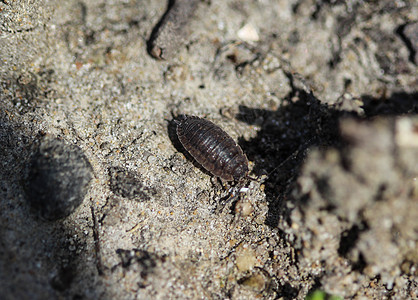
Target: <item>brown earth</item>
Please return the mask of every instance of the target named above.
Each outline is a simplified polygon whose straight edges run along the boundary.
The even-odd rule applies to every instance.
[[[320,290],[345,298],[366,299],[414,299],[418,293],[418,135],[417,24],[418,8],[414,1],[289,1],[207,1],[200,3],[184,43],[170,60],[156,61],[147,52],[147,40],[167,7],[166,1],[1,1],[0,5],[0,144],[0,288],[3,299],[206,299],[304,299],[309,292]],[[250,161],[251,176],[261,178],[247,183],[248,192],[227,202],[228,191],[173,144],[171,121],[173,116],[183,113],[207,118],[227,131],[240,145]],[[55,202],[33,203],[33,196],[43,192],[57,194]],[[52,139],[60,150],[38,151]],[[72,204],[84,200],[74,212]],[[92,166],[79,162],[85,157]],[[87,193],[83,184],[90,182]]]

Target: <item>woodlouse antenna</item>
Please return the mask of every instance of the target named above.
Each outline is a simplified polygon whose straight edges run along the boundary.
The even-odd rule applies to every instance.
[[[299,148],[290,155],[283,161],[271,171],[267,174],[267,178],[274,172],[278,169],[280,168],[291,159],[292,159],[296,158],[299,153],[301,149]]]
[[[280,168],[290,160],[292,159],[296,159],[300,152],[306,150],[308,145],[310,145],[312,141],[315,138],[312,138],[302,145],[290,155],[278,165],[271,171],[267,174],[264,180],[260,180],[263,175],[258,176],[257,178],[253,178],[249,176],[245,177],[248,178],[248,179],[257,181],[260,183],[264,183],[270,176],[272,174],[278,169]]]

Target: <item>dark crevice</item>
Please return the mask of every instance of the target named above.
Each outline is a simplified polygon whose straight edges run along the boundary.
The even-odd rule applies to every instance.
[[[358,240],[362,232],[369,230],[367,224],[363,222],[363,223],[354,226],[348,230],[343,232],[341,235],[340,244],[338,250],[339,255],[343,257],[348,258],[351,250],[355,248]],[[357,258],[352,263],[352,269],[357,271],[362,272],[367,264],[365,260],[364,255],[360,252]]]
[[[411,23],[407,23],[398,27],[395,32],[396,32],[404,43],[407,48],[409,52],[409,61],[416,65],[418,63],[415,61],[416,53],[417,55],[417,50],[414,46],[411,40],[405,33],[405,28]],[[415,38],[417,34],[418,33],[415,33]]]

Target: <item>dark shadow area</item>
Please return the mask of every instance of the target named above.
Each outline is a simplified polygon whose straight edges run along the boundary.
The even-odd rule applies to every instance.
[[[248,141],[240,139],[239,144],[250,161],[254,162],[253,172],[255,176],[268,175],[265,184],[265,191],[269,209],[266,224],[273,227],[277,226],[278,220],[282,217],[286,218],[290,214],[286,212],[286,202],[300,171],[309,148],[316,147],[327,147],[331,146],[339,148],[345,147],[339,131],[339,119],[344,116],[360,117],[356,113],[338,110],[338,105],[332,106],[322,104],[313,94],[301,89],[295,88],[293,76],[288,74],[292,87],[292,92],[284,99],[281,107],[275,111],[240,106],[236,119],[247,123],[260,125],[261,129],[256,137]],[[390,97],[386,99],[376,99],[363,95],[365,119],[380,115],[393,115],[416,114],[418,105],[417,94],[395,93]]]
[[[339,255],[346,257],[350,250],[354,248],[357,241],[361,233],[361,232],[365,231],[365,228],[361,228],[357,225],[353,225],[350,229],[343,232],[338,250]]]
[[[407,114],[418,114],[418,94],[417,92],[409,94],[404,92],[397,92],[388,97],[374,98],[367,95],[362,95],[362,100],[364,104],[363,107],[366,117],[373,117],[379,115],[393,116]]]
[[[341,141],[338,130],[338,119],[343,113],[320,103],[313,95],[299,89],[295,89],[284,101],[284,104],[276,111],[255,109],[243,106],[239,107],[238,120],[251,124],[260,124],[261,129],[256,137],[248,141],[240,139],[239,143],[249,160],[254,162],[253,172],[257,177],[266,173],[265,189],[267,200],[269,204],[269,210],[266,223],[271,226],[276,227],[280,216],[287,216],[285,203],[288,194],[299,173],[308,148],[315,146],[321,147],[334,145],[338,146]]]
[[[2,225],[0,229],[0,267],[1,271],[0,280],[0,288],[3,299],[45,299],[66,298],[72,299],[85,298],[85,291],[75,288],[70,293],[70,288],[74,288],[75,278],[92,268],[85,266],[89,263],[80,257],[87,248],[87,241],[88,235],[81,235],[79,230],[66,225],[63,217],[51,222],[38,216],[42,214],[36,206],[31,206],[25,188],[34,188],[25,184],[29,170],[32,165],[31,160],[35,157],[39,147],[39,140],[44,136],[42,132],[34,132],[35,128],[26,128],[27,125],[16,112],[12,113],[5,104],[0,106],[0,159],[2,163],[0,170],[0,221]],[[98,281],[92,277],[91,282]],[[87,197],[84,201],[88,201]]]
[[[277,290],[278,296],[279,298],[287,300],[296,299],[297,295],[298,297],[299,289],[295,287],[288,283],[286,283],[284,284],[279,286]]]
[[[153,273],[155,268],[166,261],[166,257],[162,256],[162,257],[150,252],[144,250],[136,249],[129,250],[121,249],[117,249],[116,252],[118,254],[120,261],[117,265],[113,266],[111,270],[112,272],[116,270],[116,268],[120,267],[127,271],[132,270],[136,273],[134,274],[139,274],[138,279],[138,288],[142,289],[147,287],[150,283],[148,277]]]
[[[139,174],[125,168],[117,166],[113,166],[108,169],[110,180],[109,186],[111,191],[116,195],[130,200],[134,199],[138,201],[147,201],[151,199],[150,195],[156,195],[157,191],[152,187],[148,187],[144,185],[143,180]]]
[[[350,259],[349,254],[352,249],[356,247],[357,242],[362,232],[367,231],[369,228],[365,222],[358,225],[354,225],[349,229],[343,232],[341,236],[340,244],[338,250],[338,254],[343,257]],[[367,265],[364,258],[362,253],[359,253],[358,259],[354,261],[352,265],[352,269],[362,272]]]

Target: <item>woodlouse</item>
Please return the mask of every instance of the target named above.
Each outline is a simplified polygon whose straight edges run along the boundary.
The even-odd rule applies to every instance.
[[[208,171],[215,176],[227,181],[239,182],[248,177],[248,161],[246,156],[240,147],[227,133],[218,126],[207,120],[195,116],[181,115],[176,121],[177,127],[176,132],[179,140],[183,146],[199,164],[203,166]]]

